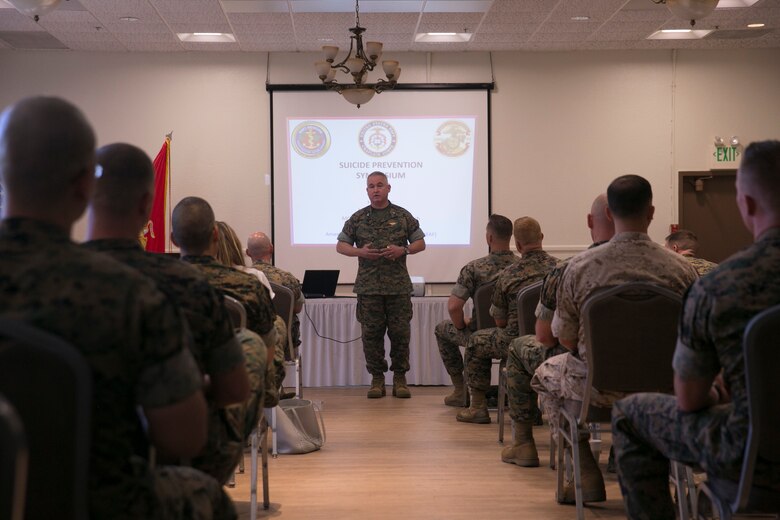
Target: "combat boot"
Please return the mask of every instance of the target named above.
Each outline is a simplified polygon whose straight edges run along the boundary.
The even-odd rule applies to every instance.
[[[580,458],[583,503],[594,502],[601,502],[606,501],[606,492],[603,478],[597,462],[592,453],[588,438],[581,438],[578,443]],[[563,497],[559,497],[559,502],[566,504],[575,504],[575,488],[573,479],[567,483],[563,491]]]
[[[386,395],[385,381],[384,374],[380,375],[373,375],[371,386],[367,394],[368,399],[380,398]]]
[[[488,411],[486,401],[485,392],[477,390],[471,389],[471,403],[470,407],[458,412],[456,419],[461,422],[465,422],[483,424],[489,424],[491,421]]]
[[[452,382],[454,386],[453,392],[445,397],[444,400],[445,405],[449,406],[464,407],[466,400],[466,393],[464,383],[464,378],[462,373],[451,376]]]
[[[502,461],[524,467],[538,467],[540,463],[532,432],[533,420],[528,421],[512,421],[513,445],[503,448],[501,455]]]
[[[401,398],[410,398],[411,394],[406,382],[405,373],[398,373],[394,375],[393,385],[393,389],[392,393],[394,397]]]

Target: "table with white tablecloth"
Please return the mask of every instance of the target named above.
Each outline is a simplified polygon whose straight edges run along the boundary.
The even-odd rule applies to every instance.
[[[303,383],[304,387],[370,385],[371,378],[366,369],[362,346],[360,325],[356,319],[356,298],[307,299],[304,310],[299,314],[301,325],[301,348]],[[410,370],[407,374],[407,383],[415,385],[450,385],[451,381],[442,363],[434,335],[434,328],[441,321],[448,318],[447,303],[448,297],[412,297],[413,317],[411,324],[410,355]],[[390,345],[389,339],[385,337],[386,356],[390,365],[389,355]],[[388,384],[392,383],[392,373],[386,373]],[[341,343],[326,338],[348,342]]]

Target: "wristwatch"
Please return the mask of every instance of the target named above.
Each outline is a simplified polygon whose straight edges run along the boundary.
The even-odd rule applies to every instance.
[[[405,255],[409,255],[410,254],[408,246],[404,246],[403,248],[404,252]]]

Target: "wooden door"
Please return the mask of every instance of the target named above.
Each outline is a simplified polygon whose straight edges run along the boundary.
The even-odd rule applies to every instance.
[[[737,251],[752,243],[752,237],[742,222],[736,203],[736,190],[735,186],[736,170],[712,170],[714,171],[679,172],[679,228],[693,231],[699,237],[699,249],[697,256],[719,263]]]

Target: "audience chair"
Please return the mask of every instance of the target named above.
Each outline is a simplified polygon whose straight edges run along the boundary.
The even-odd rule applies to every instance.
[[[87,480],[90,451],[92,390],[92,376],[89,367],[80,352],[63,340],[21,321],[4,317],[0,321],[0,391],[16,410],[21,420],[27,441],[29,460],[26,488],[25,519],[87,519]]]
[[[476,330],[495,327],[495,321],[490,314],[491,301],[496,282],[497,281],[493,281],[483,285],[477,289],[472,297],[474,308],[476,312]],[[464,403],[464,407],[470,406],[470,395],[468,389],[468,380],[466,367],[464,365],[464,379],[466,387]],[[465,346],[464,344],[464,363],[465,361]]]
[[[283,318],[286,325],[287,333],[287,351],[285,357],[285,367],[294,367],[295,373],[295,389],[297,398],[302,398],[302,385],[301,358],[300,349],[294,346],[292,334],[292,327],[295,301],[293,293],[290,289],[284,286],[271,282],[271,286],[275,294],[273,299],[273,303],[276,313]]]
[[[24,432],[21,420],[12,405],[0,394],[0,518],[12,520],[22,520],[24,516],[25,488],[27,477],[28,454]]]
[[[268,449],[267,442],[269,425],[264,413],[261,417],[260,422],[250,435],[250,452],[251,456],[250,471],[250,515],[252,520],[256,520],[257,508],[257,465],[258,443],[261,449],[262,465],[263,501],[263,509],[268,509],[270,505],[268,465]],[[229,313],[234,330],[239,331],[246,327],[246,312],[242,304],[235,298],[225,295],[225,305]],[[239,463],[239,472],[244,473],[243,456]],[[235,475],[229,480],[234,486]]]
[[[780,512],[780,493],[774,490],[753,485],[754,472],[757,460],[780,467],[780,383],[775,372],[780,364],[780,350],[777,345],[780,334],[780,304],[761,312],[750,321],[744,333],[743,346],[747,395],[749,408],[749,427],[740,480],[736,482],[710,476],[700,487],[698,500],[708,499],[718,512],[718,519],[729,520],[736,514],[767,514],[777,516]]]
[[[688,520],[697,518],[697,505],[696,498],[697,494],[694,475],[693,468],[677,461],[670,460],[670,484],[674,487],[675,493],[675,499],[678,509],[679,520]]]
[[[540,280],[523,288],[518,292],[517,299],[518,324],[519,336],[535,334],[535,324],[536,320],[535,311],[541,294],[542,281]],[[498,406],[497,421],[498,419],[498,442],[503,443],[504,435],[505,413],[505,404],[507,388],[507,380],[506,361],[505,359],[500,362],[499,371]]]
[[[589,429],[598,435],[597,424],[611,422],[611,408],[597,407],[589,403],[592,389],[629,394],[639,392],[657,392],[670,393],[673,389],[672,359],[676,343],[678,322],[681,309],[681,297],[669,289],[645,283],[630,283],[597,291],[586,300],[580,313],[584,328],[588,370],[583,402],[566,401],[561,409],[557,464],[557,498],[561,501],[567,469],[573,472],[578,520],[584,519],[578,439],[578,431],[591,423]]]

